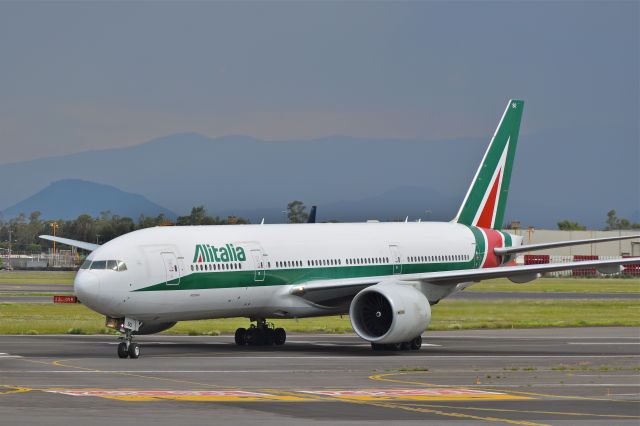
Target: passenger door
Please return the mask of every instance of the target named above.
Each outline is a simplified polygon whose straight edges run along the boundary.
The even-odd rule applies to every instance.
[[[179,265],[175,253],[171,252],[162,252],[161,254],[165,270],[166,280],[166,285],[179,285],[181,273]]]
[[[250,253],[252,258],[255,272],[254,277],[254,282],[264,282],[265,278],[265,263],[266,259],[264,259],[263,253],[261,249],[252,249]]]
[[[402,268],[401,257],[399,249],[397,245],[389,245],[389,247],[391,255],[391,260],[390,258],[393,268],[393,274],[401,274],[402,272]]]

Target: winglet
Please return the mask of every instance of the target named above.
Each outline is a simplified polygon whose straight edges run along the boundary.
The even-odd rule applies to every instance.
[[[512,170],[524,104],[523,100],[510,100],[508,104],[470,187],[454,221],[463,224],[485,228],[502,229],[504,215]]]

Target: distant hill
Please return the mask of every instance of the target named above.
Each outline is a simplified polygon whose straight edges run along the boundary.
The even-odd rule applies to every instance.
[[[170,219],[175,219],[175,213],[152,202],[143,196],[122,191],[112,186],[76,179],[65,179],[54,182],[30,197],[2,211],[2,216],[6,219],[14,218],[21,213],[28,215],[34,211],[41,211],[43,219],[73,219],[85,213],[95,217],[104,211],[109,211],[115,215],[126,216],[136,220],[142,214],[149,216],[156,216],[162,213]]]
[[[229,136],[215,139],[192,133],[176,134],[131,147],[88,152],[17,163],[0,165],[0,209],[8,207],[41,189],[53,180],[73,178],[102,182],[133,193],[141,194],[180,214],[188,214],[192,206],[205,205],[211,215],[254,213],[255,217],[271,215],[280,222],[287,202],[296,199],[319,206],[319,219],[363,220],[372,217],[383,218],[425,216],[419,212],[431,210],[430,219],[453,218],[489,142],[494,123],[487,125],[487,137],[449,140],[399,140],[361,139],[343,136],[334,136],[315,140],[267,141],[241,136]],[[557,130],[531,135],[523,128],[516,157],[505,221],[520,220],[523,226],[554,227],[559,220],[569,219],[596,228],[604,228],[607,210],[615,209],[620,217],[632,217],[640,205],[637,153],[627,154],[628,144],[621,137],[626,133],[620,129],[601,129]],[[433,194],[442,194],[446,201]]]

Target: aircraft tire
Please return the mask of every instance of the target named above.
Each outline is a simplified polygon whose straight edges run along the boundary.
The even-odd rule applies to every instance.
[[[274,335],[274,343],[279,346],[284,344],[286,340],[286,331],[282,328],[276,328],[273,333]]]
[[[244,328],[238,328],[235,332],[235,337],[234,335],[236,345],[241,346],[243,346],[247,344],[247,330]]]
[[[275,342],[275,330],[274,330],[270,328],[265,330],[264,331],[264,344],[267,346],[272,346]]]
[[[410,345],[412,350],[418,350],[421,348],[422,344],[422,337],[420,336],[418,336],[411,340]]]
[[[140,354],[140,346],[136,343],[130,343],[128,351],[128,354],[131,359],[135,359],[139,358]]]
[[[119,342],[117,349],[117,353],[119,358],[124,359],[128,357],[129,355],[127,350],[127,346],[125,342],[121,342],[120,344]]]

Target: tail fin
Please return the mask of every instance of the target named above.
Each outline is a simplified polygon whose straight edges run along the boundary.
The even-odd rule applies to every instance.
[[[312,206],[307,220],[307,223],[316,223],[316,216],[317,206],[313,205],[315,206]]]
[[[486,228],[500,229],[503,224],[504,215],[518,136],[524,103],[522,100],[510,100],[470,187],[454,221],[459,223]]]

